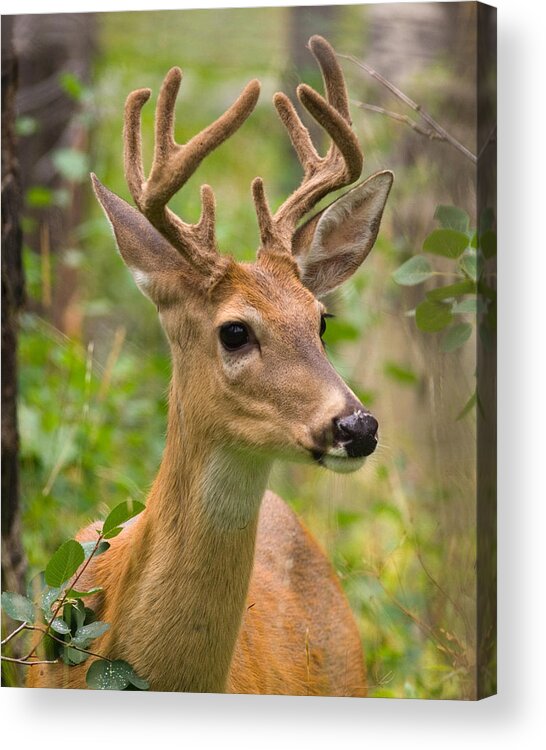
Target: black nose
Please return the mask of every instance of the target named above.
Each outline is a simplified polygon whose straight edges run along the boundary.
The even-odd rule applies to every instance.
[[[334,419],[334,445],[344,447],[349,457],[362,457],[370,455],[375,449],[377,445],[377,438],[378,422],[371,414],[358,410],[347,416]]]

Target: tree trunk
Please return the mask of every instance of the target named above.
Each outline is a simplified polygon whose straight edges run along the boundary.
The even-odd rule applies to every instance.
[[[20,536],[19,495],[19,439],[17,425],[17,353],[18,313],[24,301],[24,283],[21,254],[22,239],[19,221],[21,196],[18,165],[16,157],[15,120],[15,98],[17,86],[17,65],[12,42],[13,16],[3,18],[2,31],[2,121],[1,144],[2,179],[2,219],[1,223],[2,243],[1,279],[2,293],[1,310],[2,314],[1,335],[2,339],[1,390],[2,415],[1,419],[2,453],[1,485],[2,491],[2,588],[20,592],[23,588],[26,563]]]

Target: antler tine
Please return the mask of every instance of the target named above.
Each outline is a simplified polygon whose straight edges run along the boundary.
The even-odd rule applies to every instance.
[[[349,111],[348,98],[343,72],[332,47],[324,38],[318,35],[315,35],[310,38],[308,45],[320,67],[327,96],[327,100],[349,124],[352,124]]]
[[[125,177],[132,196],[136,203],[140,208],[140,198],[144,181],[145,181],[142,157],[141,130],[140,121],[142,108],[151,95],[151,89],[139,89],[131,93],[127,98],[125,108],[125,116],[123,137],[124,145],[124,157]]]
[[[333,141],[325,157],[320,157],[312,143],[308,130],[303,124],[290,100],[282,93],[277,93],[273,100],[279,116],[287,131],[304,171],[303,179],[298,189],[287,198],[271,219],[275,233],[286,250],[290,249],[290,240],[298,221],[326,195],[334,190],[352,183],[361,175],[363,156],[356,136],[352,130],[344,76],[333,49],[325,39],[314,35],[309,41],[309,47],[321,68],[326,94],[326,99],[306,84],[300,84],[297,89],[298,98],[311,115],[326,131]],[[259,223],[266,214],[264,207],[265,196],[263,191],[254,194]],[[261,223],[260,230],[263,235]]]
[[[125,146],[125,172],[130,191],[139,209],[158,230],[183,254],[196,266],[204,270],[217,261],[217,252],[214,228],[215,208],[214,194],[209,186],[203,186],[201,193],[202,211],[198,224],[188,224],[167,208],[167,203],[191,177],[205,157],[234,133],[243,123],[252,111],[258,99],[260,87],[258,80],[251,81],[228,110],[215,121],[185,144],[177,144],[174,139],[175,104],[182,77],[181,69],[175,67],[169,71],[162,84],[156,107],[154,156],[149,178],[145,179],[142,163],[140,121],[141,109],[150,96],[149,89],[140,89],[129,95],[126,103],[124,136]]]

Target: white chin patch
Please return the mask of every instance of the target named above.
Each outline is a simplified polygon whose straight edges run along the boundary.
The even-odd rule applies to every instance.
[[[350,473],[356,471],[362,467],[366,461],[366,457],[356,457],[356,458],[337,456],[329,454],[324,454],[321,459],[321,462],[324,467],[337,473]]]

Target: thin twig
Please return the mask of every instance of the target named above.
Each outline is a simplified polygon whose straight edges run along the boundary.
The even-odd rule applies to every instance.
[[[4,639],[2,640],[0,645],[3,647],[5,645],[14,637],[20,632],[25,629],[26,629],[27,624],[28,623],[24,622],[19,626],[11,633]]]
[[[110,658],[97,653],[90,650],[86,648],[80,647],[70,642],[67,642],[55,635],[54,635],[46,629],[38,626],[29,626],[28,629],[35,630],[41,632],[45,635],[47,635],[53,640],[57,642],[66,647],[73,648],[73,649],[108,661],[113,661]]]
[[[31,660],[31,656],[45,635],[47,635],[53,640],[64,646],[89,655],[108,661],[113,661],[108,657],[90,650],[65,641],[52,633],[48,626],[31,625],[25,622],[9,635],[1,644],[6,643],[13,637],[23,630],[37,631],[43,634],[42,638],[36,645],[33,650],[27,656],[19,658],[1,656],[2,660],[15,662],[30,666],[37,663],[57,663],[59,660],[49,661],[39,661]]]
[[[379,106],[358,101],[352,101],[353,104],[359,108],[375,112],[383,115],[403,123],[410,127],[420,134],[432,140],[438,140],[445,141],[446,139],[436,131],[424,128],[413,120],[408,116],[383,108]]]
[[[58,663],[58,660],[37,660],[29,661],[23,658],[7,657],[3,655],[0,658],[4,661],[22,664],[26,666],[32,666],[44,664],[54,664]]]
[[[50,632],[51,626],[64,604],[67,597],[67,591],[74,587],[90,563],[104,535],[99,534],[93,550],[69,586],[66,587],[56,609],[47,624],[47,629],[45,632],[28,654],[23,659],[29,659],[40,645],[43,640],[44,635],[48,634],[52,637]]]
[[[397,87],[368,65],[351,55],[338,54],[338,57],[351,61],[388,89],[392,94],[418,114],[429,126],[433,130],[444,140],[448,142],[473,163],[477,164],[477,156],[461,143],[447,131],[425,110]]]

